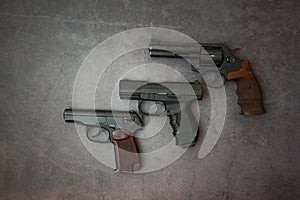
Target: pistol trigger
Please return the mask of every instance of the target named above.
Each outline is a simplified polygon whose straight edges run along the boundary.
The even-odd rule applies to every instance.
[[[191,67],[192,71],[199,73],[199,71],[195,68],[193,64],[191,64]]]
[[[236,48],[232,50],[233,52],[234,53],[235,53],[241,50],[241,48]]]
[[[170,98],[176,98],[176,95],[172,92],[173,93],[169,93],[167,96]]]

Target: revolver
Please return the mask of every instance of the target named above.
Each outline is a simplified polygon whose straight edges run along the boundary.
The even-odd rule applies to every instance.
[[[137,113],[133,111],[126,111],[92,110],[77,110],[68,108],[64,110],[63,116],[66,123],[76,123],[81,124],[86,126],[87,128],[86,134],[88,139],[93,142],[98,142],[102,143],[107,142],[107,139],[114,144],[114,148],[116,164],[116,168],[115,171],[126,172],[133,172],[139,169],[141,165],[140,160],[138,154],[138,148],[135,139],[133,135],[136,131],[142,129],[142,123],[141,119]],[[102,140],[105,135],[106,141]],[[96,127],[96,132],[94,131]]]
[[[202,88],[199,82],[182,83],[176,82],[151,83],[143,81],[121,80],[119,83],[119,95],[121,99],[134,100],[138,100],[138,107],[142,115],[157,115],[166,114],[169,118],[170,124],[173,130],[173,134],[175,138],[175,144],[184,147],[188,147],[193,145],[196,143],[198,135],[198,124],[195,120],[191,112],[190,105],[193,101],[202,99]]]
[[[259,115],[265,113],[263,105],[261,90],[260,86],[251,68],[250,64],[248,60],[242,60],[235,57],[230,49],[226,45],[225,43],[206,43],[200,44],[206,51],[201,51],[200,46],[190,45],[184,44],[186,45],[165,44],[161,43],[150,43],[149,48],[149,52],[151,57],[171,57],[175,58],[182,57],[192,59],[197,59],[197,63],[199,60],[199,66],[209,63],[209,60],[212,59],[222,76],[227,80],[236,80],[238,88],[236,92],[238,96],[238,103],[241,108],[241,115]],[[196,71],[195,66],[192,66],[192,69]]]

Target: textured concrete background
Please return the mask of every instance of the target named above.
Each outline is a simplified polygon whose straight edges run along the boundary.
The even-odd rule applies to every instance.
[[[108,1],[90,0],[85,1],[77,0],[64,1],[52,0],[1,0],[0,5],[0,112],[0,199],[165,199],[273,199],[300,199],[299,122],[300,117],[299,110],[300,93],[299,78],[299,20],[300,14],[299,1],[295,0],[280,1],[268,0],[239,1],[231,0],[201,0],[181,1],[177,0],[155,1],[112,0]],[[66,105],[71,105],[71,92],[76,73],[81,63],[90,50],[111,35],[131,28],[153,26],[170,28],[184,33],[199,41],[210,42],[227,41],[231,47],[240,47],[239,56],[250,60],[262,87],[267,114],[256,117],[248,117],[240,116],[235,93],[236,85],[231,82],[226,84],[228,103],[228,111],[224,129],[220,140],[209,156],[201,160],[197,158],[198,151],[197,147],[189,149],[181,158],[171,165],[159,171],[145,174],[114,174],[90,155],[83,146],[73,125],[65,125],[62,119],[62,111]]]

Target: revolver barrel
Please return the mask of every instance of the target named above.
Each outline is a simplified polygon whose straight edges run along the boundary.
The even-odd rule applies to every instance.
[[[223,54],[222,50],[218,44],[202,44],[202,46],[206,51],[201,50],[200,46],[193,45],[187,46],[189,45],[176,45],[172,44],[154,43],[150,43],[149,48],[149,52],[151,57],[170,57],[177,58],[181,57],[186,58],[192,58],[199,59],[201,65],[202,64],[209,63],[211,59],[213,60],[216,65],[221,65],[223,61]]]

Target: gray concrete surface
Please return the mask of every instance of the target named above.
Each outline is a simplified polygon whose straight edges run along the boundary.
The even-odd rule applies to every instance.
[[[177,0],[155,1],[112,0],[108,1],[90,0],[86,1],[74,0],[67,1],[29,0],[1,0],[0,5],[0,114],[0,199],[106,199],[237,199],[242,200],[251,199],[288,199],[300,199],[299,122],[300,117],[299,110],[300,93],[299,78],[299,20],[300,14],[299,1],[293,0],[281,1],[270,0],[266,1],[202,0],[181,1]],[[91,156],[83,146],[73,126],[65,124],[62,119],[62,111],[66,105],[71,105],[71,91],[77,70],[89,51],[102,41],[116,33],[133,28],[148,26],[165,27],[180,31],[199,41],[212,42],[227,41],[231,47],[240,47],[239,56],[250,60],[262,87],[265,107],[267,112],[264,116],[248,117],[240,116],[235,93],[236,85],[232,82],[226,83],[228,103],[228,111],[224,129],[220,140],[209,156],[201,160],[197,157],[198,151],[197,146],[188,150],[181,158],[171,165],[161,170],[145,174],[115,174]]]

